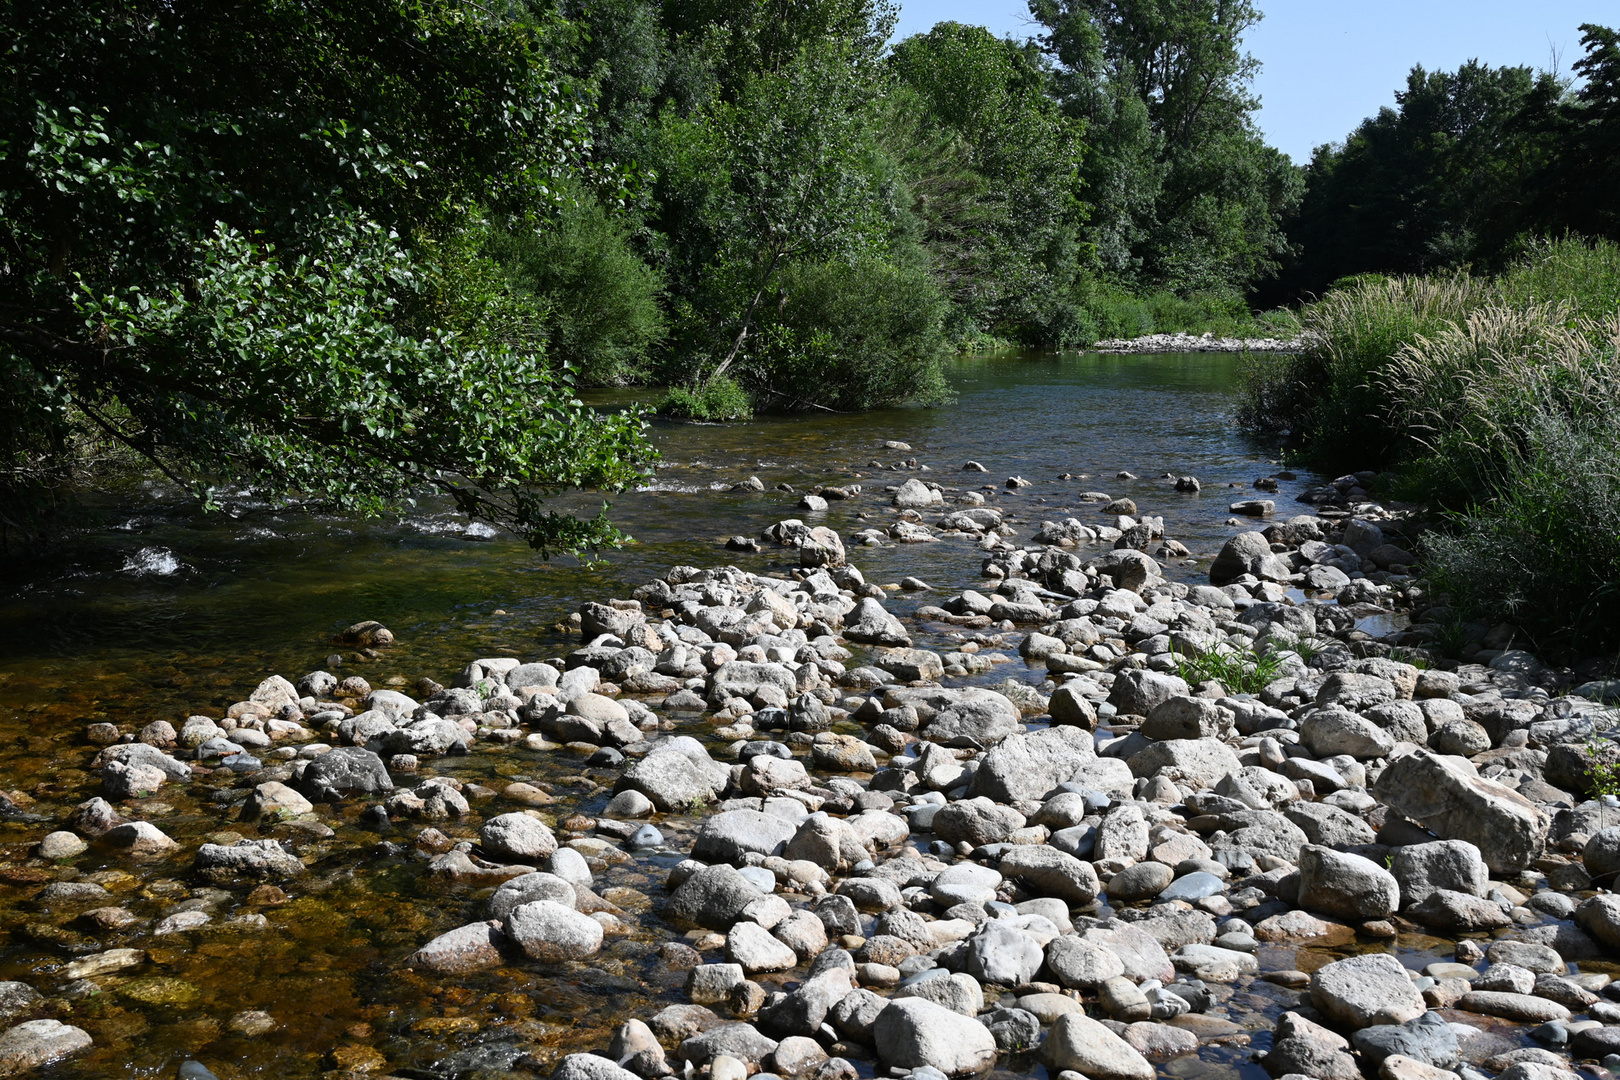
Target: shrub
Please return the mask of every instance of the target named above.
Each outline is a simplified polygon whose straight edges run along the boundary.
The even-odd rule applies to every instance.
[[[672,387],[656,409],[659,414],[674,419],[720,422],[751,419],[753,413],[752,404],[746,392],[732,379],[723,376],[705,383]]]
[[[1428,534],[1422,545],[1431,581],[1469,615],[1517,621],[1546,651],[1585,654],[1620,644],[1620,480],[1614,468],[1620,442],[1620,245],[1569,238],[1531,244],[1524,259],[1493,280],[1460,274],[1431,278],[1361,278],[1335,290],[1303,315],[1311,346],[1299,356],[1253,360],[1242,418],[1251,428],[1292,429],[1318,463],[1328,468],[1394,467],[1394,493],[1444,510],[1446,527]],[[1454,651],[1457,642],[1440,641],[1441,651]]]
[[[1383,467],[1400,441],[1388,417],[1388,401],[1375,380],[1401,346],[1423,335],[1439,332],[1483,299],[1485,284],[1463,273],[1440,278],[1368,278],[1334,291],[1305,310],[1300,320],[1308,345],[1298,354],[1252,361],[1247,371],[1246,400],[1240,408],[1240,421],[1252,430],[1287,432],[1309,444],[1313,457],[1330,469]]]
[[[1082,336],[1085,344],[1104,339],[1131,338],[1157,333],[1210,333],[1225,337],[1293,336],[1298,330],[1298,318],[1286,310],[1255,315],[1238,293],[1198,292],[1183,296],[1167,290],[1141,293],[1106,279],[1091,277],[1083,279],[1076,288],[1077,323],[1091,332]]]
[[[950,399],[941,361],[951,352],[944,327],[947,305],[929,274],[921,268],[899,267],[877,260],[851,264],[838,261],[793,264],[783,270],[772,289],[745,357],[736,366],[738,380],[761,407],[777,411],[833,410],[848,411],[912,404],[931,405]]]
[[[1516,447],[1503,467],[1503,480],[1464,513],[1455,516],[1451,528],[1429,534],[1424,544],[1431,580],[1465,609],[1495,619],[1512,619],[1527,630],[1541,649],[1584,656],[1620,645],[1620,481],[1613,466],[1620,449],[1620,403],[1598,416],[1570,417],[1542,403],[1520,420]]]
[[[661,285],[657,272],[640,259],[630,246],[624,225],[583,192],[563,205],[559,219],[536,231],[521,226],[491,236],[490,251],[503,266],[516,289],[543,304],[548,356],[573,367],[585,385],[622,385],[640,380],[646,373],[648,352],[666,337],[666,321],[658,303]]]

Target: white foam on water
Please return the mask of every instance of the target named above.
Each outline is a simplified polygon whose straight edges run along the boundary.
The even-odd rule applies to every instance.
[[[145,547],[125,560],[121,570],[140,576],[166,576],[174,574],[181,568],[181,564],[171,550],[161,547]]]

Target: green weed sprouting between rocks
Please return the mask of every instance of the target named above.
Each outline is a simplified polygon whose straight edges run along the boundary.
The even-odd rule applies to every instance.
[[[1585,767],[1592,796],[1601,800],[1611,797],[1620,797],[1620,759],[1607,759],[1605,751],[1611,743],[1594,735],[1588,741],[1584,750]],[[1603,827],[1606,810],[1600,810],[1600,828]]]
[[[1177,674],[1192,687],[1210,679],[1217,681],[1231,694],[1255,694],[1279,677],[1283,658],[1273,652],[1244,648],[1228,647],[1209,651],[1200,655],[1187,655],[1171,650],[1177,665]]]

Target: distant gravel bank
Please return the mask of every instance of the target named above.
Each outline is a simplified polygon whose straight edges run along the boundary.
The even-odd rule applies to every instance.
[[[1135,338],[1102,340],[1094,344],[1092,351],[1114,353],[1221,352],[1297,352],[1304,348],[1304,337],[1288,338],[1224,338],[1206,334],[1201,336],[1182,333],[1154,334]]]

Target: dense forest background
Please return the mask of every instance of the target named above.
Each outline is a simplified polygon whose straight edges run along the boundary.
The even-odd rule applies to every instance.
[[[715,419],[765,410],[859,409],[944,399],[941,359],[957,351],[1016,346],[1052,350],[1164,329],[1286,334],[1298,325],[1287,308],[1350,276],[1507,264],[1538,236],[1620,236],[1620,35],[1588,25],[1570,75],[1471,64],[1454,73],[1414,71],[1396,103],[1298,167],[1261,138],[1243,34],[1262,16],[1247,0],[1031,0],[1040,33],[1020,42],[954,22],[897,42],[887,0],[436,0],[290,4],[275,0],[70,0],[0,6],[7,49],[0,118],[0,385],[7,407],[0,527],[19,530],[61,491],[125,467],[159,471],[205,500],[222,477],[348,509],[374,509],[428,486],[560,550],[612,541],[612,528],[542,511],[549,492],[629,483],[649,457],[640,418],[580,407],[576,386],[642,383],[672,387],[668,411]]]

